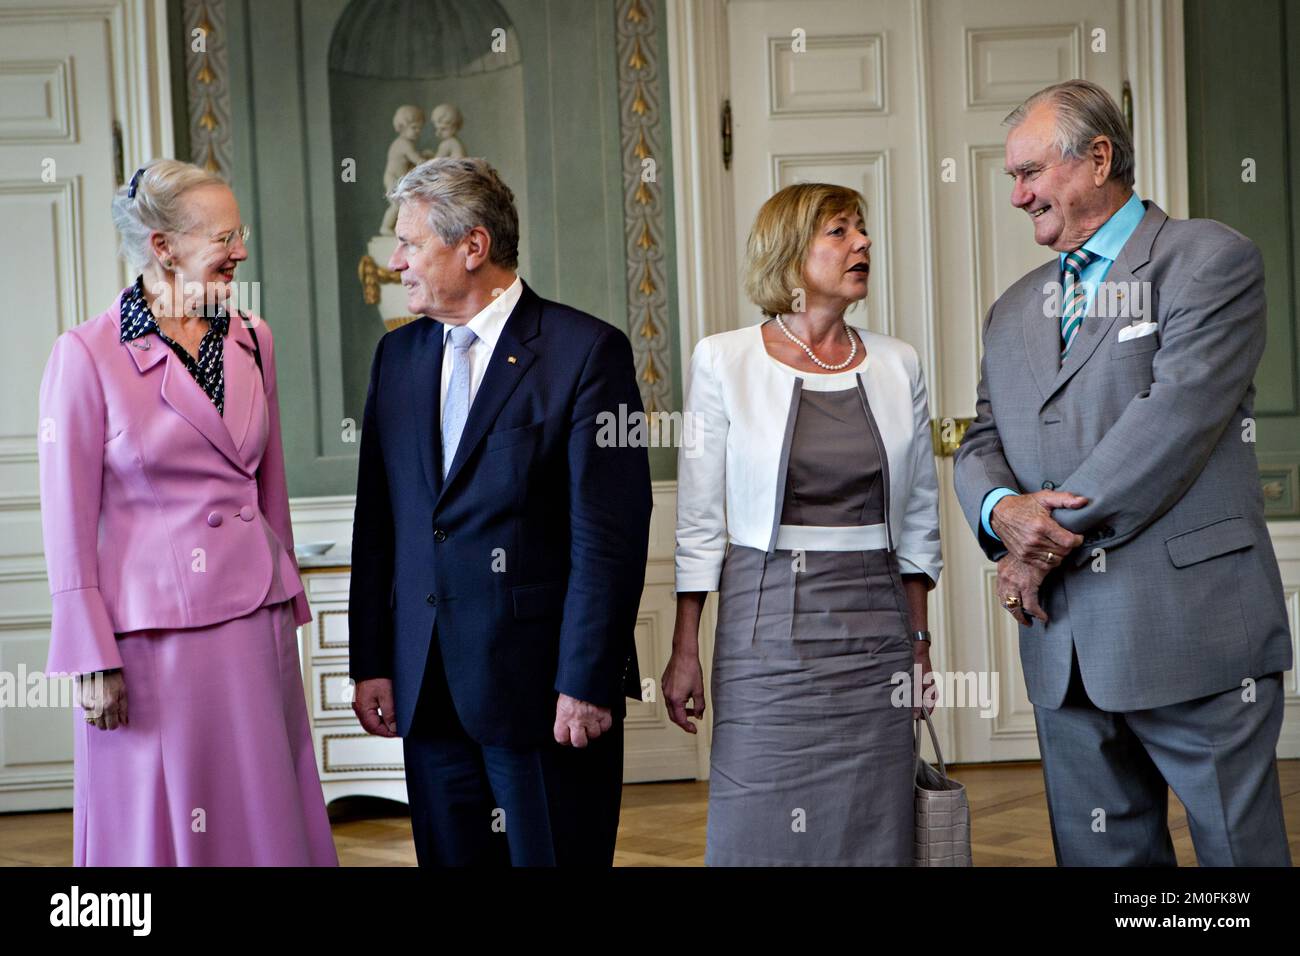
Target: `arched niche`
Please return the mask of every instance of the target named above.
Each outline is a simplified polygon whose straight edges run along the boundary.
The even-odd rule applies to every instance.
[[[387,330],[410,320],[403,292],[385,266],[396,242],[385,219],[385,171],[390,181],[413,162],[443,152],[483,157],[495,166],[514,192],[521,213],[527,209],[526,137],[521,46],[509,14],[496,0],[351,0],[338,16],[330,38],[328,65],[330,136],[340,172],[333,187],[342,335],[345,356],[372,341],[381,321]],[[433,111],[446,104],[457,119],[453,142],[440,137]],[[520,241],[520,270],[528,274],[527,232]]]

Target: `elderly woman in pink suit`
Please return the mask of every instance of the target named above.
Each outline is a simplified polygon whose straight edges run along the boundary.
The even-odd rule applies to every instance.
[[[159,159],[142,168],[113,200],[123,253],[141,274],[104,313],[57,338],[42,381],[40,461],[43,532],[53,606],[49,673],[78,673],[83,711],[75,723],[74,862],[79,865],[337,865],[310,734],[294,631],[310,617],[293,553],[270,328],[255,317],[227,314],[225,304],[248,234],[232,192],[222,180],[191,164]]]

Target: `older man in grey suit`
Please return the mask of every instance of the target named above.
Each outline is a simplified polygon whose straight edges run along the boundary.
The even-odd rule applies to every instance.
[[[1082,80],[1040,90],[1007,118],[1006,169],[1014,179],[1011,203],[1031,216],[1036,242],[1061,254],[1020,279],[993,304],[983,324],[984,354],[975,420],[956,455],[956,487],[964,512],[998,571],[999,595],[1019,623],[1023,669],[1036,720],[1057,860],[1062,865],[1175,865],[1167,823],[1168,786],[1186,806],[1195,849],[1201,865],[1288,865],[1290,861],[1274,758],[1283,712],[1281,673],[1293,663],[1280,575],[1265,524],[1252,435],[1253,376],[1265,346],[1265,302],[1261,255],[1248,238],[1212,220],[1176,220],[1134,195],[1132,141],[1118,107],[1102,88]]]

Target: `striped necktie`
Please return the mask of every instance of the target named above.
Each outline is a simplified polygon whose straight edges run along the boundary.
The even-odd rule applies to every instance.
[[[1064,274],[1063,306],[1061,318],[1062,360],[1068,355],[1071,346],[1081,326],[1086,310],[1086,288],[1081,280],[1081,272],[1096,258],[1094,254],[1079,248],[1065,256],[1063,268]]]

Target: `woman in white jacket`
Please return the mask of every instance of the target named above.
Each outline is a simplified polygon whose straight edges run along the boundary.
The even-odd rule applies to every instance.
[[[863,198],[851,188],[797,183],[766,201],[748,238],[746,291],[769,321],[705,338],[693,353],[686,404],[691,440],[679,455],[676,560],[677,611],[672,655],[662,682],[673,722],[693,733],[706,705],[698,645],[699,615],[708,591],[720,591],[711,688],[715,708],[706,855],[710,865],[911,865],[913,841],[912,722],[921,690],[912,690],[914,665],[930,673],[925,597],[940,573],[937,486],[924,381],[915,349],[898,340],[847,324],[844,313],[867,294],[870,259]]]

